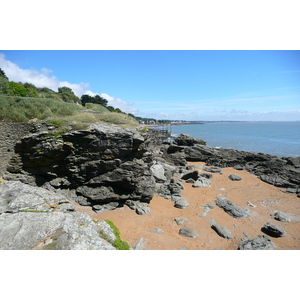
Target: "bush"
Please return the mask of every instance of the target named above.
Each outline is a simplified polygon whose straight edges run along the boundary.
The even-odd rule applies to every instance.
[[[11,81],[8,84],[8,93],[12,95],[24,97],[27,96],[28,92],[26,88],[22,85],[18,83]]]

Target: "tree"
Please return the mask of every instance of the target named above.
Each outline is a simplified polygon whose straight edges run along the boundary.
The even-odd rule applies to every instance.
[[[98,95],[92,96],[85,94],[81,96],[81,101],[83,106],[84,104],[84,107],[86,103],[92,103],[99,104],[105,107],[107,106],[108,101],[100,96]]]
[[[75,103],[81,103],[81,102],[80,98],[77,97],[72,90],[68,87],[60,87],[62,88],[58,88],[58,94],[60,97],[64,102]]]
[[[74,94],[74,93],[71,88],[67,87],[60,87],[62,88],[58,88],[58,92],[61,93],[67,93],[75,95]]]
[[[7,94],[8,92],[9,85],[8,84],[9,81],[3,70],[0,67],[0,94],[2,93]]]

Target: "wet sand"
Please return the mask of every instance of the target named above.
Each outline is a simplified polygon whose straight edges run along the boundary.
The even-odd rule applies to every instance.
[[[270,237],[278,250],[300,249],[300,198],[295,194],[284,193],[278,188],[263,182],[255,176],[247,172],[230,168],[223,168],[223,174],[213,173],[210,187],[193,188],[191,183],[182,182],[185,188],[182,192],[182,198],[186,199],[190,204],[186,209],[175,208],[172,201],[155,195],[149,205],[151,212],[145,215],[138,215],[126,206],[98,214],[89,207],[80,206],[74,202],[76,209],[87,213],[96,220],[111,219],[120,230],[122,239],[128,241],[131,246],[135,245],[141,237],[144,241],[144,250],[177,250],[181,249],[194,250],[211,250],[215,249],[230,250],[236,250],[241,238],[252,238],[265,234],[260,230],[265,223],[270,222],[286,230],[286,235],[278,238]],[[237,205],[248,209],[251,216],[237,219],[229,215],[213,202],[221,195],[227,195],[227,199]],[[215,220],[216,224],[226,227],[232,233],[233,239],[226,239],[221,237],[210,227],[211,219]],[[293,220],[289,223],[280,222],[270,217],[277,210],[287,213]],[[186,225],[195,230],[199,235],[194,238],[190,238],[179,235],[179,229]],[[215,207],[208,212],[206,216],[199,217],[204,211],[201,205],[211,204]],[[203,172],[204,163],[200,162],[187,163],[199,171]],[[231,173],[241,177],[242,181],[231,181],[228,177]],[[174,218],[185,218],[189,220],[178,226]],[[156,228],[162,229],[164,232],[150,232]],[[247,201],[251,202],[255,207],[247,206]]]

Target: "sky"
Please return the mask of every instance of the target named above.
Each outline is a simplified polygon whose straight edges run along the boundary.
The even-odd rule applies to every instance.
[[[79,98],[83,94],[93,95],[98,94],[107,99],[110,105],[137,116],[161,119],[217,121],[223,120],[242,121],[295,121],[300,120],[300,51],[276,50],[252,50],[246,51],[228,50],[92,50],[12,50],[8,51],[0,51],[0,66],[11,81],[29,82],[39,87],[47,87],[57,91],[58,87],[69,86]]]

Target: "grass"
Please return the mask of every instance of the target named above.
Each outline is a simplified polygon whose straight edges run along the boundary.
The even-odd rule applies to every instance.
[[[106,223],[112,228],[113,232],[116,237],[116,240],[111,244],[118,250],[130,250],[130,244],[129,246],[128,242],[124,241],[120,238],[120,232],[119,230],[111,220],[105,220]]]
[[[57,133],[60,134],[64,133],[72,129],[75,130],[82,130],[87,128],[91,124],[99,122],[118,125],[122,127],[136,127],[138,124],[136,120],[130,116],[123,113],[111,112],[106,108],[100,105],[89,103],[84,107],[78,104],[65,102],[47,98],[37,98],[23,97],[0,95],[0,121],[9,122],[27,122],[30,120],[35,119],[42,120],[47,119],[47,122],[57,128],[58,128]],[[80,112],[86,108],[92,112]]]
[[[36,98],[24,97],[10,96],[0,95],[0,120],[8,122],[8,121],[15,122],[26,122],[32,119],[36,118],[42,120],[49,117],[58,116],[72,116],[79,110],[83,108],[77,104],[71,103],[67,103],[62,101],[58,101],[53,99],[43,98]]]

